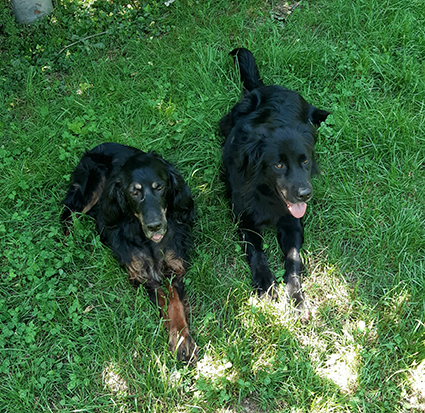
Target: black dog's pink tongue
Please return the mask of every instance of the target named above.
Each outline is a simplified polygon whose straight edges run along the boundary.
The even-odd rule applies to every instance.
[[[295,218],[299,218],[303,217],[306,211],[307,205],[306,203],[298,203],[294,204],[287,201],[287,207],[289,211]]]

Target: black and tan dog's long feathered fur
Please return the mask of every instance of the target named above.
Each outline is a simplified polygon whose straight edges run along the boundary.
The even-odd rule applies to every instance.
[[[191,231],[194,203],[189,189],[179,172],[170,164],[156,154],[143,152],[138,149],[114,143],[104,143],[87,152],[83,157],[73,173],[72,183],[64,201],[64,210],[61,218],[68,231],[72,213],[76,212],[85,213],[95,218],[97,227],[102,239],[112,250],[119,262],[128,269],[129,279],[135,285],[143,284],[153,302],[158,304],[169,332],[170,349],[177,354],[177,359],[194,362],[197,357],[197,347],[190,335],[182,300],[182,279],[186,271],[186,260],[191,241]],[[164,277],[170,277],[168,298],[161,287]]]
[[[223,159],[233,210],[247,245],[247,259],[252,272],[253,284],[260,295],[266,292],[273,294],[274,276],[270,270],[263,250],[261,233],[266,226],[277,227],[278,240],[284,256],[286,269],[285,278],[287,295],[301,308],[304,298],[301,286],[300,272],[302,267],[300,251],[303,241],[303,230],[301,219],[306,210],[306,203],[312,196],[311,176],[316,170],[314,146],[316,141],[317,128],[327,117],[329,112],[316,108],[304,100],[297,92],[278,86],[265,86],[260,78],[253,55],[249,50],[241,48],[231,51],[238,65],[245,90],[242,98],[220,122],[220,129],[226,139],[223,150]]]

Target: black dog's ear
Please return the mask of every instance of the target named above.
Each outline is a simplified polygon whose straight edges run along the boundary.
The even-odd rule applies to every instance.
[[[120,219],[122,215],[127,209],[127,203],[120,179],[116,176],[115,180],[112,176],[105,190],[104,201],[102,204],[102,211],[105,218],[105,225],[115,225]]]
[[[318,175],[320,172],[320,168],[316,161],[316,158],[314,152],[313,154],[312,165],[311,174],[314,175]]]
[[[314,126],[319,127],[322,122],[324,122],[330,113],[330,112],[323,110],[317,108],[311,105],[309,111],[309,119]]]
[[[263,138],[257,136],[250,139],[247,135],[244,147],[234,159],[235,166],[237,167],[239,171],[243,173],[246,181],[248,181],[252,179],[259,174],[263,167],[263,163],[264,153],[265,146]]]
[[[168,207],[170,214],[174,216],[178,222],[191,224],[193,218],[194,206],[194,202],[189,188],[184,181],[183,177],[180,174],[172,165],[168,165],[169,180],[170,184],[168,195]]]

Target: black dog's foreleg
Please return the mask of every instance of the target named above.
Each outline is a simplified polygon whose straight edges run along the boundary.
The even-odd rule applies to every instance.
[[[274,274],[270,271],[268,263],[262,247],[263,241],[260,230],[249,217],[246,216],[241,220],[240,227],[246,246],[247,261],[251,269],[253,286],[260,296],[267,293],[273,297],[275,293],[272,287],[275,280]]]
[[[278,223],[278,240],[284,256],[285,264],[285,275],[284,280],[286,284],[286,291],[289,298],[294,301],[295,306],[300,305],[304,300],[304,296],[301,285],[301,276],[300,276],[303,266],[300,254],[300,250],[303,243],[303,228],[300,220],[288,215],[281,218]]]

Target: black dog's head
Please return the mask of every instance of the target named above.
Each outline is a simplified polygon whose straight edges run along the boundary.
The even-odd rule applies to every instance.
[[[109,206],[109,213],[104,209],[105,215],[113,215],[115,220],[129,213],[135,216],[138,220],[146,237],[156,243],[160,242],[167,231],[167,216],[172,216],[184,222],[190,221],[192,217],[193,201],[189,188],[185,184],[181,176],[174,167],[155,154],[141,152],[129,158],[123,165],[115,177],[111,177],[112,184],[108,190]]]
[[[311,199],[313,191],[311,181],[311,175],[317,172],[314,149],[317,135],[317,128],[328,116],[329,112],[317,108],[307,103],[298,93],[275,86],[270,86],[245,94],[241,101],[222,120],[220,126],[222,132],[227,138],[224,151],[224,162],[228,168],[230,163],[235,165],[238,171],[243,173],[245,182],[250,183],[251,190],[262,189],[269,192],[271,187],[282,201],[290,214],[297,218],[301,218],[306,210],[306,202]]]
[[[311,181],[311,176],[317,169],[314,153],[314,136],[306,125],[299,124],[297,129],[293,129],[286,127],[276,129],[273,133],[273,138],[264,145],[261,164],[264,169],[264,178],[270,187],[274,188],[286,206],[290,214],[296,218],[300,218],[305,214],[306,208],[306,203],[311,199],[313,192]]]

